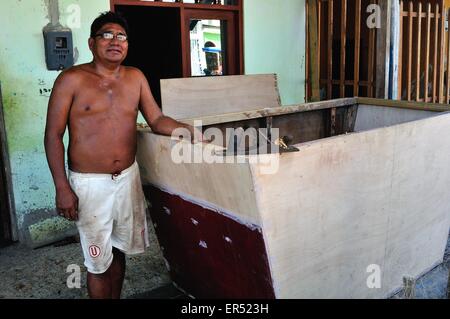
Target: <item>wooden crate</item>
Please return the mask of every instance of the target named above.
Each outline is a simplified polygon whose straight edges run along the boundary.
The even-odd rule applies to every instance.
[[[192,149],[214,152],[217,163],[175,163],[172,159],[174,148],[185,142],[153,134],[147,128],[139,131],[137,156],[146,195],[151,205],[151,214],[159,242],[174,282],[185,291],[198,298],[386,298],[402,287],[403,276],[417,277],[442,262],[450,224],[450,200],[447,195],[450,182],[448,159],[450,152],[450,109],[443,105],[358,98],[350,98],[300,105],[266,108],[187,119],[187,123],[202,119],[206,128],[216,127],[220,130],[239,127],[279,128],[282,135],[289,135],[298,151],[242,156],[239,163],[237,157],[228,156],[229,163],[220,163],[220,151],[229,144],[195,145]],[[371,287],[371,279],[376,269],[380,270],[380,288]]]

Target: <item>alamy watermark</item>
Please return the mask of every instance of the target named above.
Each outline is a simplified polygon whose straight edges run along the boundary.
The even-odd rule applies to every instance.
[[[67,266],[66,272],[70,274],[69,275],[66,282],[68,288],[71,289],[80,289],[81,287],[81,269],[79,265],[75,264],[71,264]]]
[[[280,144],[276,142],[280,140],[278,128],[248,128],[244,130],[243,128],[226,128],[224,137],[223,131],[214,127],[206,129],[203,134],[203,140],[207,140],[209,143],[196,143],[192,144],[190,141],[202,141],[202,121],[194,121],[194,127],[196,128],[193,138],[189,129],[183,128],[179,128],[173,131],[172,136],[173,143],[171,147],[171,159],[176,164],[231,164],[235,163],[240,164],[246,163],[259,164],[261,174],[275,174],[279,168],[279,162]]]
[[[367,8],[366,12],[370,14],[366,21],[368,28],[372,29],[375,28],[380,29],[381,27],[381,8],[379,5],[375,4],[370,4]]]
[[[371,289],[380,289],[381,287],[381,267],[376,264],[372,264],[367,267],[366,272],[371,274],[367,277],[366,283],[368,288]]]

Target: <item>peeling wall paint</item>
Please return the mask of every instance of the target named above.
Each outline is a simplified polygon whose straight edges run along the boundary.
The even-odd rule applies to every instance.
[[[47,18],[51,21],[49,23],[53,26],[57,26],[59,23],[60,16],[59,5],[59,0],[45,0],[45,4],[48,10],[48,14]]]

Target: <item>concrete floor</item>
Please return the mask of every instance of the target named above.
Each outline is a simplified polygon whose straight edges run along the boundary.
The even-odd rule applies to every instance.
[[[447,291],[450,268],[450,235],[449,237],[445,253],[443,263],[439,265],[421,277],[416,281],[415,290],[415,299],[448,299]],[[404,296],[404,292],[403,290],[391,298],[395,299],[402,299]]]
[[[0,249],[0,298],[19,299],[23,298],[64,299],[83,299],[88,298],[86,290],[86,274],[83,264],[81,248],[73,239],[69,239],[64,242],[33,250],[18,244]],[[150,236],[151,247],[144,254],[127,258],[127,271],[124,284],[122,297],[136,299],[174,299],[187,298],[182,293],[173,287],[158,245],[155,234],[151,231]],[[448,275],[450,268],[450,236],[443,263],[417,280],[415,292],[415,299],[442,299],[446,297]],[[81,289],[68,289],[67,284],[67,279],[69,275],[66,268],[71,264],[79,265],[81,269]],[[403,298],[402,290],[392,298]]]
[[[32,250],[19,244],[0,249],[0,298],[10,298],[77,299],[83,299],[88,298],[86,287],[86,271],[83,265],[83,259],[80,244],[73,238],[56,244]],[[127,257],[127,269],[123,289],[122,298],[128,298],[169,285],[171,282],[154,233],[150,231],[150,247],[144,254]],[[81,289],[68,289],[67,280],[70,274],[66,270],[70,264],[79,265],[81,269]]]

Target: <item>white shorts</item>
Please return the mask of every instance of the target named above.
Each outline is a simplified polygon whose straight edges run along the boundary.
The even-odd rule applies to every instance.
[[[113,261],[112,246],[127,254],[136,254],[144,252],[149,245],[146,216],[146,203],[142,188],[138,166],[136,161],[131,167],[123,171],[119,175],[103,174],[86,174],[69,171],[69,183],[79,199],[78,214],[79,219],[76,223],[80,236],[80,240],[85,260],[85,265],[90,273],[101,274],[107,271]]]

